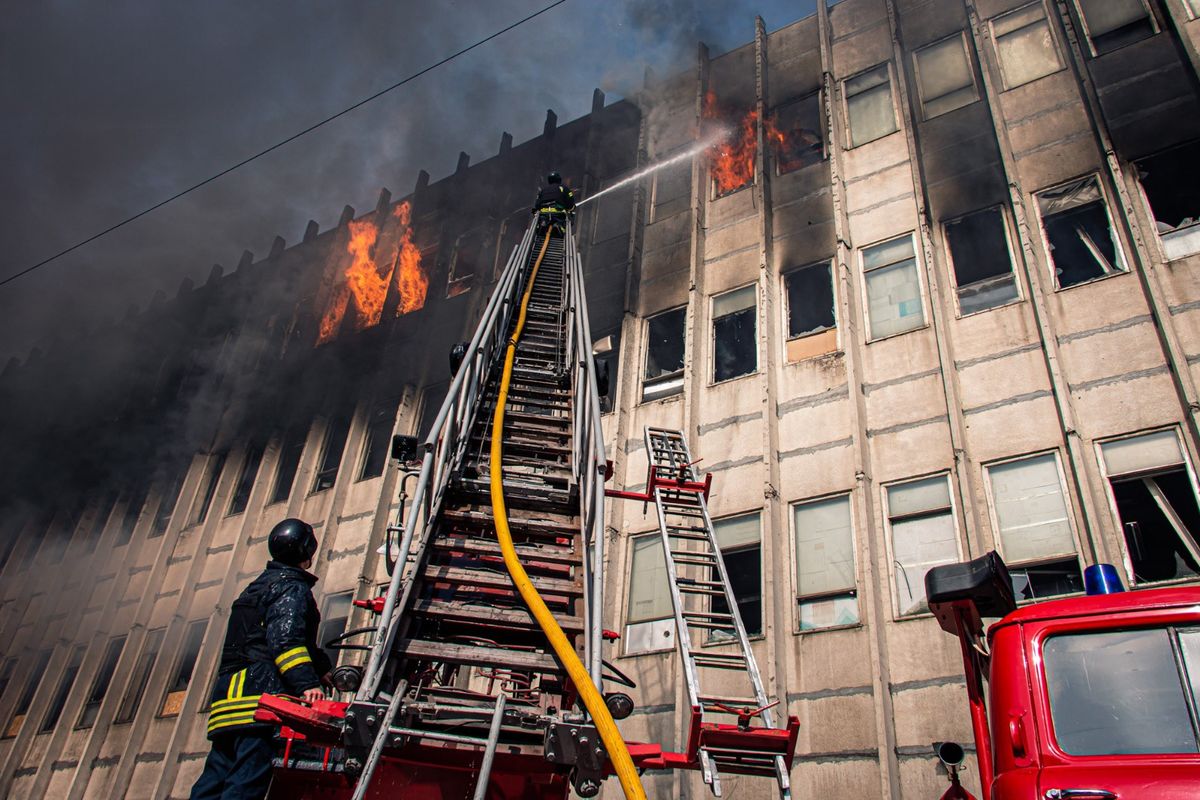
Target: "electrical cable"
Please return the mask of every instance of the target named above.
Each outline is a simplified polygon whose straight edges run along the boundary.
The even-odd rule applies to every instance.
[[[324,119],[161,201],[113,225],[30,266],[0,280],[0,287],[10,283],[198,189],[278,149],[388,93],[475,49],[568,1],[556,0],[543,8],[436,62]]]

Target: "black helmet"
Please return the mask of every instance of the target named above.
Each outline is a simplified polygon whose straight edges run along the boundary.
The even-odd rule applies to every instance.
[[[551,172],[547,177],[547,182],[550,184],[562,184],[562,179],[561,175],[557,172]]]
[[[318,546],[313,527],[302,520],[290,518],[278,523],[271,531],[268,538],[269,553],[274,560],[293,566],[298,566],[313,557]]]

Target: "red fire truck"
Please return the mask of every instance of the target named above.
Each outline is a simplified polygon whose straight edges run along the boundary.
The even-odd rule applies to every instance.
[[[930,606],[943,629],[960,639],[982,790],[982,800],[1179,800],[1200,798],[1200,588],[1192,586],[1124,592],[1111,565],[1090,566],[1084,575],[1089,595],[1016,607],[1008,570],[994,551],[970,562],[935,568],[925,577]],[[969,798],[954,775],[963,751],[951,742],[940,747],[953,783],[943,798]],[[984,618],[1001,618],[985,630]]]

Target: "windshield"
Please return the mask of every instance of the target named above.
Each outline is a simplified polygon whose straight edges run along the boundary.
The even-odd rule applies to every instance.
[[[1053,636],[1044,641],[1043,656],[1055,736],[1062,751],[1072,755],[1147,754],[1198,753],[1194,707],[1196,680],[1200,678],[1200,629],[1157,628]]]

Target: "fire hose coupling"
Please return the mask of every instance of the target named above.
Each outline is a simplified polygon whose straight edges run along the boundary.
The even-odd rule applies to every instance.
[[[574,722],[561,721],[552,723],[547,727],[544,740],[544,757],[551,763],[573,766],[572,781],[576,791],[582,797],[593,797],[598,793],[604,776],[604,770],[608,757],[595,726]]]

